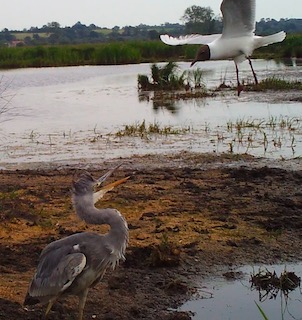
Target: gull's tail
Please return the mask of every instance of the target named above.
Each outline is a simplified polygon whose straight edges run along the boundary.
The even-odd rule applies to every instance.
[[[256,36],[255,39],[255,44],[254,49],[255,49],[275,43],[280,42],[281,42],[285,39],[286,35],[287,34],[283,31],[267,36],[260,37]]]

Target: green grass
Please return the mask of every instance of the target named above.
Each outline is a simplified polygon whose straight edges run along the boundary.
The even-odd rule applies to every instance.
[[[297,90],[302,90],[302,81],[294,80],[286,80],[277,76],[273,76],[262,80],[257,84],[252,83],[248,83],[244,85],[244,91],[264,91],[269,90],[276,91]],[[237,84],[236,86],[228,87],[229,88],[233,90],[237,90]],[[217,91],[221,91],[221,85],[215,90]]]
[[[95,32],[105,35],[105,36],[111,33],[112,33],[112,29],[104,28],[100,28],[102,29],[98,29],[92,30]],[[123,31],[123,29],[120,29],[118,32],[118,33],[122,33]]]
[[[261,315],[264,320],[270,320],[268,318],[261,307],[259,306],[261,305],[257,304],[256,300],[255,303]]]
[[[290,57],[302,58],[302,34],[288,34],[283,42],[270,45],[269,46],[260,48],[255,51],[254,50],[253,57],[256,58],[270,59],[272,58],[276,59],[277,58],[292,58]]]
[[[35,34],[36,33],[28,32],[12,32],[11,34],[16,37],[17,40],[22,41],[27,37],[33,38],[33,34]],[[39,32],[38,34],[40,38],[44,38],[49,37],[49,35],[52,33]]]
[[[184,47],[178,47],[168,46],[159,41],[129,41],[125,42],[118,42],[94,44],[65,45],[45,46],[25,46],[12,48],[4,47],[0,47],[0,69],[34,67],[52,67],[61,66],[84,65],[107,65],[130,64],[151,61],[155,61],[171,59],[178,59],[179,56],[183,56]],[[191,57],[184,57],[185,60]]]
[[[135,40],[131,41],[91,44],[65,45],[26,46],[13,48],[0,47],[0,69],[14,68],[35,67],[83,65],[99,65],[122,64],[165,61],[191,61],[195,56],[198,45],[178,46],[169,46],[163,43],[160,40],[146,41]],[[261,58],[279,58],[302,57],[302,35],[290,35],[281,43],[272,45],[255,51],[254,57]],[[26,37],[32,37],[34,33],[19,33],[14,33],[18,40],[22,40]],[[105,34],[112,31],[108,29],[97,30],[96,31]],[[40,38],[49,35],[45,33],[39,33]]]
[[[259,91],[266,90],[302,90],[302,82],[300,81],[290,81],[282,79],[275,77],[270,77],[261,81],[258,85],[254,86],[255,91],[261,90]]]

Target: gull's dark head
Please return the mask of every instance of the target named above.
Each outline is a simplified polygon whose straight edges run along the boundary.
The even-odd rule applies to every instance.
[[[208,45],[202,45],[197,52],[194,60],[192,61],[191,66],[191,67],[198,61],[205,61],[210,59],[210,49]]]

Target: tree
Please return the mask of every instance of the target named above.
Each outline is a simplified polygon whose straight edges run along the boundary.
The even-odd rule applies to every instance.
[[[157,40],[159,39],[159,35],[158,31],[157,31],[153,29],[151,30],[149,30],[148,33],[148,38],[151,40]]]
[[[194,33],[209,34],[214,32],[215,26],[214,14],[213,10],[209,7],[202,7],[194,5],[192,6],[187,8],[182,18],[181,19],[185,22],[186,30],[187,33]]]
[[[52,21],[54,22],[47,23],[47,27],[51,29],[59,29],[60,28],[60,24],[58,22]]]
[[[16,38],[14,35],[11,34],[11,33],[6,27],[2,32],[4,36],[4,39],[9,42],[17,39]]]

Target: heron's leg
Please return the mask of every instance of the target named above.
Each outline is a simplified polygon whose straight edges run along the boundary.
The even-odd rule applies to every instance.
[[[79,295],[79,313],[78,320],[82,320],[83,316],[84,309],[87,297],[88,292],[88,288],[86,289],[85,289],[81,295],[80,297]]]
[[[252,71],[254,78],[256,86],[258,83],[257,77],[252,65],[251,59],[248,57],[247,58],[248,60]]]
[[[47,319],[50,311],[52,307],[56,300],[57,299],[54,299],[50,300],[48,304],[45,312],[44,319]]]

